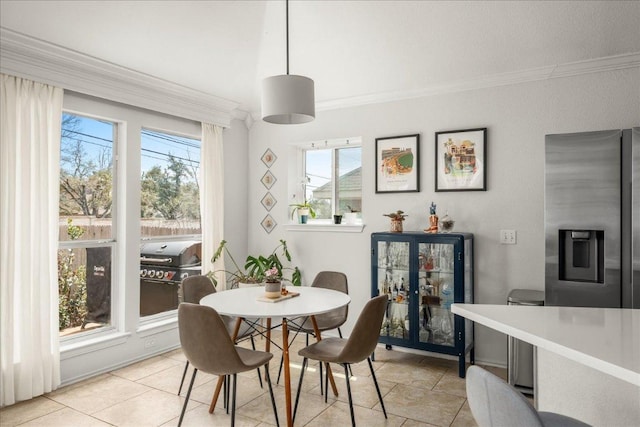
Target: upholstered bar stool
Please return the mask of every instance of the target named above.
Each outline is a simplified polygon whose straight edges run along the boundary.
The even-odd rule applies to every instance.
[[[570,417],[555,413],[545,412],[538,412],[524,396],[513,387],[495,375],[476,365],[468,368],[466,375],[466,387],[467,397],[472,414],[480,427],[500,427],[504,426],[519,427],[588,427],[589,425]]]

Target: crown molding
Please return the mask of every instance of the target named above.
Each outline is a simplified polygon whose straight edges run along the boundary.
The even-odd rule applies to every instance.
[[[239,105],[238,103],[214,96],[93,57],[0,27],[0,72],[37,81],[70,90],[134,106],[202,122],[228,127]]]
[[[249,129],[261,116],[260,112],[242,110],[239,103],[221,98],[181,85],[124,67],[0,27],[0,72],[26,78],[70,90],[102,98],[193,120],[229,127],[232,119],[242,120]],[[632,53],[498,74],[434,85],[416,90],[379,93],[317,102],[316,111],[325,111],[426,97],[445,94],[575,76],[585,74],[640,67],[640,51]]]
[[[473,90],[532,82],[536,81],[568,77],[592,73],[619,70],[640,67],[640,52],[626,54],[529,69],[513,72],[496,74],[453,82],[435,85],[417,90],[390,92],[374,94],[317,102],[316,111],[325,111],[374,104],[391,102]]]

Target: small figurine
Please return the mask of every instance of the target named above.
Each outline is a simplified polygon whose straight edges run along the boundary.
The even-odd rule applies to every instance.
[[[391,217],[391,232],[403,232],[403,222],[408,215],[401,210],[398,210],[395,212],[387,214],[383,214],[383,216]]]
[[[428,233],[437,233],[438,231],[438,217],[436,214],[436,205],[433,201],[430,206],[429,228],[425,230]]]

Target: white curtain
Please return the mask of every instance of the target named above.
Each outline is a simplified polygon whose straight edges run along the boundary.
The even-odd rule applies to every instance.
[[[60,367],[58,325],[57,261],[60,147],[63,90],[1,73],[0,100],[0,342],[0,406],[6,406],[56,389],[60,383]]]
[[[201,163],[200,204],[202,231],[202,274],[216,270],[224,270],[224,256],[217,260],[215,265],[211,264],[211,259],[218,245],[223,238],[224,224],[224,196],[223,127],[202,122]],[[225,286],[224,274],[215,276],[219,279],[217,290],[223,290]]]

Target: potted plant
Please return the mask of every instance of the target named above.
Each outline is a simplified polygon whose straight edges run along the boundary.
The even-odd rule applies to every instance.
[[[404,214],[403,210],[396,210],[398,211],[387,214],[383,214],[383,216],[391,217],[391,232],[403,232],[403,222],[408,215]]]
[[[282,280],[290,282],[295,286],[301,286],[301,272],[297,266],[290,267],[284,264],[278,254],[278,250],[289,265],[291,262],[291,256],[288,250],[286,241],[281,239],[278,244],[271,253],[266,257],[262,255],[256,256],[248,256],[244,267],[247,273],[251,276],[263,279],[267,276],[266,271],[276,268],[278,275]],[[291,278],[285,277],[285,272],[291,272]]]
[[[309,214],[312,218],[316,218],[316,213],[310,203],[307,199],[306,189],[306,185],[310,182],[310,178],[306,175],[300,182],[302,189],[302,195],[305,200],[301,203],[295,203],[288,205],[293,208],[291,214],[291,219],[293,219],[295,214],[297,213],[300,224],[306,224]]]
[[[349,212],[345,212],[344,215],[346,224],[351,225],[352,225],[356,224],[359,211],[358,210],[353,208],[349,205],[347,205]]]
[[[276,267],[273,267],[265,272],[265,296],[269,298],[277,298],[281,296],[282,287],[281,282],[281,277]]]
[[[316,213],[310,203],[306,199],[303,203],[291,204],[288,206],[293,207],[291,214],[291,219],[293,219],[296,212],[297,212],[300,224],[301,223],[306,225],[309,214],[312,218],[316,218]]]
[[[227,247],[227,241],[222,239],[211,260],[213,264],[222,256],[223,252],[226,253],[229,259],[233,263],[234,270],[218,270],[210,271],[207,275],[212,281],[215,287],[217,287],[218,281],[216,274],[224,272],[227,276],[226,280],[230,282],[232,287],[233,287],[240,283],[246,283],[257,284],[262,282],[262,278],[254,276],[250,274],[238,264]]]
[[[281,254],[289,264],[292,259],[287,247],[286,241],[281,239],[270,255],[266,256],[261,255],[255,256],[250,255],[247,257],[243,269],[235,260],[228,248],[226,240],[221,241],[211,260],[212,263],[218,260],[223,253],[226,253],[233,265],[234,270],[217,270],[207,273],[216,288],[218,283],[217,273],[223,272],[228,275],[227,280],[231,283],[231,287],[241,284],[261,284],[265,279],[267,270],[275,268],[281,278],[284,271],[291,271],[291,278],[286,280],[290,282],[295,286],[301,286],[301,272],[297,266],[291,267],[285,266],[278,255],[278,251],[281,250]]]

